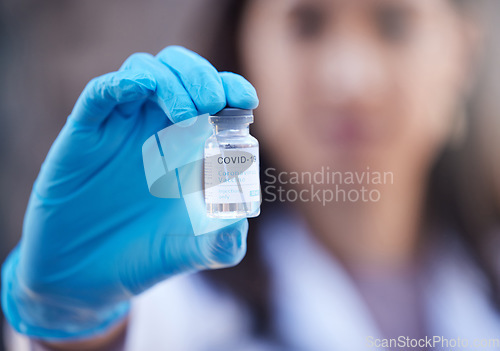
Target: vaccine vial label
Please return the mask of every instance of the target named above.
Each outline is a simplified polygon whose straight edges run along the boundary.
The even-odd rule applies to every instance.
[[[205,149],[204,168],[205,190],[205,202],[208,204],[234,204],[254,202],[260,202],[259,160],[258,147],[249,147],[251,148],[216,149]]]

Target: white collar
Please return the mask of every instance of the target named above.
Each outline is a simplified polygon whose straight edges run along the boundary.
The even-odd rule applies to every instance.
[[[374,320],[366,303],[352,280],[338,260],[310,235],[305,223],[297,213],[284,213],[280,212],[263,221],[262,231],[264,254],[272,273],[273,303],[278,331],[294,350],[353,350],[376,349],[368,347],[367,338],[381,339],[381,333]],[[439,336],[450,339],[459,337],[468,339],[470,343],[479,338],[498,338],[500,343],[500,318],[485,295],[480,273],[474,269],[470,260],[465,259],[465,252],[456,245],[452,248],[450,244],[437,252],[432,271],[424,288],[424,304],[427,326],[431,333],[428,337]],[[483,347],[482,350],[495,350],[500,349]]]

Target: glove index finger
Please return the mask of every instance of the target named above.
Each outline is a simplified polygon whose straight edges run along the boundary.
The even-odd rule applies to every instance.
[[[156,57],[162,64],[168,67],[179,79],[195,105],[197,110],[201,114],[207,113],[213,114],[219,111],[226,106],[226,99],[221,79],[216,69],[203,57],[189,50],[179,46],[169,46],[161,51]]]
[[[93,127],[99,127],[116,105],[136,101],[152,95],[156,90],[156,81],[153,75],[147,72],[129,71],[121,71],[117,72],[112,72],[93,79],[89,82],[78,99],[69,118],[81,124]]]

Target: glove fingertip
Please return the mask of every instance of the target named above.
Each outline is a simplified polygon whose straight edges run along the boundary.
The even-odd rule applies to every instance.
[[[257,108],[259,101],[256,90],[250,82],[243,77],[237,74],[230,72],[221,72],[220,76],[222,80],[227,100],[229,106],[239,108],[249,109],[253,109]]]
[[[206,267],[211,269],[232,267],[240,263],[246,254],[247,247],[246,238],[247,240],[248,221],[244,220],[222,229],[217,232],[214,237],[209,238],[210,242],[208,246],[204,247],[207,249],[206,253],[209,264]]]

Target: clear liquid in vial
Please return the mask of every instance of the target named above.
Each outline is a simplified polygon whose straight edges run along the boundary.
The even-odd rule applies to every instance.
[[[223,156],[227,155],[236,150],[246,152],[256,153],[256,162],[252,170],[256,170],[253,174],[244,178],[243,182],[248,182],[243,184],[237,176],[233,181],[233,186],[236,190],[235,181],[240,192],[244,187],[253,186],[252,192],[258,191],[258,196],[252,197],[244,196],[245,191],[236,196],[235,202],[228,202],[228,200],[217,202],[216,195],[214,200],[214,196],[207,196],[207,190],[205,187],[207,217],[223,219],[248,218],[257,217],[260,213],[260,188],[258,170],[259,172],[258,159],[258,143],[256,139],[247,134],[242,136],[234,135],[228,140],[222,142],[214,135],[207,140],[205,148],[205,155],[220,152]],[[207,157],[205,157],[205,177],[207,177],[207,173],[213,172],[211,165],[207,165]],[[246,201],[251,197],[253,201]]]

